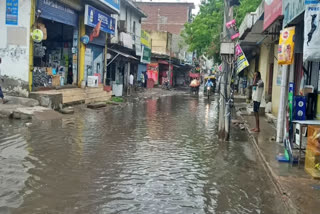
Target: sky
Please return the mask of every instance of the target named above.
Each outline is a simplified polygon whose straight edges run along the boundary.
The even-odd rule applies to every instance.
[[[193,2],[195,5],[195,9],[193,10],[193,14],[197,14],[199,10],[199,7],[201,0],[152,0],[154,2]],[[141,1],[146,2],[151,1],[149,0],[135,0],[137,1]]]

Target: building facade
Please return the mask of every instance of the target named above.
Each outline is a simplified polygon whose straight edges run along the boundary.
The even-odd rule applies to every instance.
[[[169,32],[173,34],[180,35],[180,34],[184,27],[185,23],[190,22],[192,18],[192,9],[194,9],[194,4],[185,2],[144,2],[136,1],[136,4],[147,14],[147,18],[142,19],[142,29],[150,31],[164,31]]]

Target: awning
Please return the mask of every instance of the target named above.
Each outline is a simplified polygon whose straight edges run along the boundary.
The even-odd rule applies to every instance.
[[[120,55],[124,56],[124,57],[136,60],[140,60],[139,59],[129,54],[124,53],[120,51],[109,48],[107,49],[109,50]]]
[[[110,51],[109,50],[117,54],[116,55],[110,62],[108,62],[107,66],[108,66],[120,55],[129,59],[131,59],[135,60],[140,61],[139,59],[129,54],[124,53],[120,51],[109,48],[106,50]]]

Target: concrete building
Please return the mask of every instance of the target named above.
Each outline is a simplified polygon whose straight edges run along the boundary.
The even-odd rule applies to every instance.
[[[191,21],[192,17],[192,9],[194,9],[194,4],[187,2],[151,2],[153,1],[148,2],[136,1],[136,4],[146,13],[148,17],[142,20],[142,28],[146,30],[155,31],[164,31],[169,32],[173,34],[180,35],[180,34],[184,27],[184,24]]]
[[[21,1],[16,5],[7,5],[6,1],[0,1],[0,12],[1,16],[0,21],[0,33],[1,37],[0,42],[0,74],[5,81],[0,83],[2,87],[3,91],[13,94],[21,96],[28,96],[29,68],[29,62],[30,58],[29,54],[30,42],[30,21],[31,5],[30,1]],[[8,7],[14,9],[20,8],[18,13],[9,15],[6,11]]]
[[[119,96],[126,95],[128,87],[130,73],[134,74],[136,81],[138,74],[138,67],[141,61],[142,52],[141,37],[141,19],[146,17],[146,15],[135,3],[130,0],[121,0],[120,14],[112,16],[117,20],[117,27],[114,35],[111,39],[111,44],[108,50],[111,54],[111,58],[108,63],[107,84],[108,85],[112,86],[113,92],[114,95]]]

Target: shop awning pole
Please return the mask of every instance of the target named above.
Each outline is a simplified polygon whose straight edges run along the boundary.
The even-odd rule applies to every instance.
[[[118,53],[107,65],[107,67],[121,54]]]

